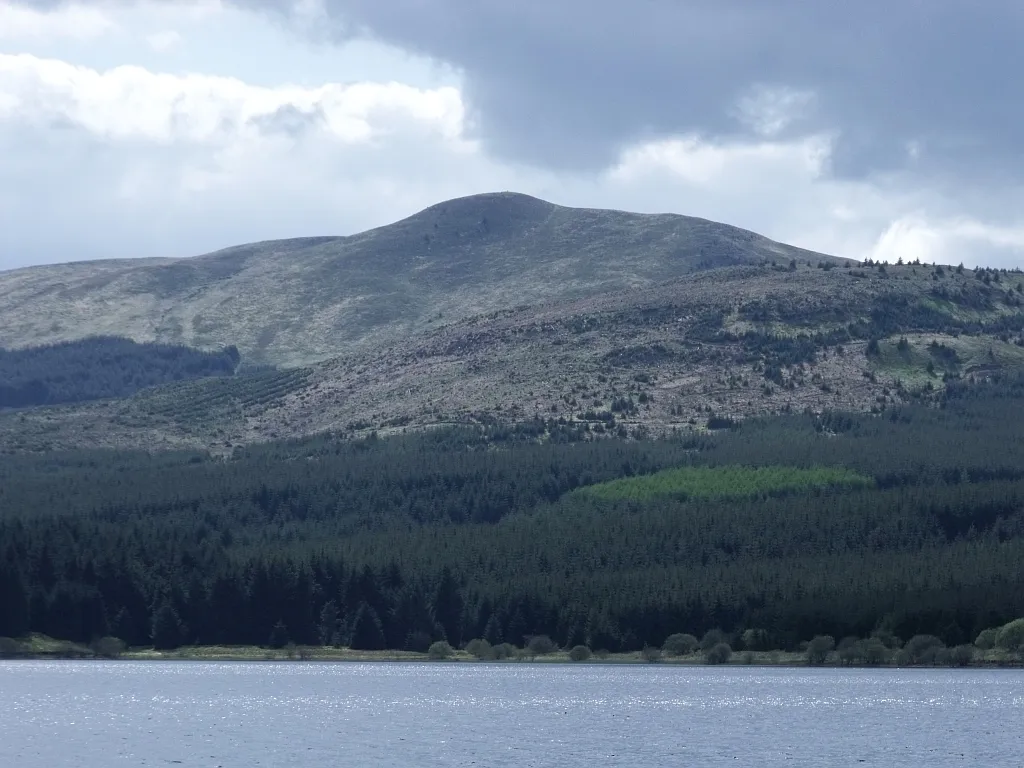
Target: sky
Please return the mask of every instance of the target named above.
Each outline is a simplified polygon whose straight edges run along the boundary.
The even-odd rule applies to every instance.
[[[0,0],[0,269],[84,259],[191,256],[246,242],[280,238],[353,233],[386,224],[451,197],[508,189],[565,205],[688,214],[733,224],[803,247],[853,258],[1024,267],[1024,78],[1019,77],[1017,41],[1024,38],[1024,5],[1017,0],[620,0],[110,0]]]

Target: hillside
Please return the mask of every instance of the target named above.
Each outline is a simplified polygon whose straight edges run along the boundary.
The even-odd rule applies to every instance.
[[[516,193],[476,195],[438,204],[399,222],[350,237],[320,237],[250,244],[192,258],[81,262],[0,272],[0,348],[20,348],[106,335],[207,349],[237,346],[245,365],[297,366],[375,348],[476,315],[541,303],[556,303],[624,289],[652,286],[703,270],[777,260],[840,261],[774,242],[752,232],[696,218],[562,207]]]
[[[910,402],[937,400],[949,387],[1024,368],[1022,276],[1010,273],[960,271],[923,265],[831,268],[817,265],[737,267],[714,270],[640,290],[614,291],[583,299],[496,311],[308,367],[225,379],[209,379],[147,390],[124,400],[0,415],[0,450],[11,452],[73,446],[206,448],[228,454],[236,445],[330,431],[351,435],[455,423],[514,423],[561,420],[595,434],[653,434],[710,427],[757,415],[810,411],[877,412]]]
[[[9,351],[0,348],[0,409],[40,406],[129,396],[142,389],[171,382],[234,375],[239,361],[237,350],[229,348],[216,352],[205,352],[181,346],[142,344],[118,337],[91,337],[82,340]]]

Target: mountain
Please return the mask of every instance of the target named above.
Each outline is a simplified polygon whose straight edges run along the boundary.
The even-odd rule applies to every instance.
[[[835,267],[825,261],[815,264],[742,266],[710,270],[661,284],[490,312],[305,367],[191,381],[145,390],[127,399],[0,414],[0,450],[11,452],[62,447],[206,448],[222,454],[239,445],[330,431],[350,436],[451,424],[535,424],[565,423],[591,434],[643,435],[724,426],[747,417],[802,412],[880,412],[914,402],[940,404],[950,388],[1024,369],[1024,287],[1021,274],[951,269],[920,264]]]
[[[692,217],[562,207],[518,193],[475,195],[442,203],[393,224],[349,237],[319,237],[257,243],[190,258],[99,261],[35,267],[0,273],[0,348],[18,348],[76,340],[91,336],[123,336],[135,341],[186,345],[212,351],[236,345],[245,365],[299,366],[384,345],[473,316],[522,306],[575,300],[614,291],[648,287],[708,269],[793,260],[837,263],[841,260],[781,244],[746,230]]]
[[[349,436],[452,424],[566,424],[590,434],[642,435],[720,427],[748,417],[808,411],[879,412],[912,402],[940,403],[949,388],[1024,368],[1024,282],[1020,273],[911,264],[864,264],[807,252],[725,225],[686,217],[565,208],[522,195],[496,194],[450,200],[389,226],[347,238],[305,239],[245,246],[197,258],[71,264],[0,273],[0,346],[40,351],[7,357],[18,393],[60,389],[65,406],[45,397],[46,407],[0,411],[0,451],[8,453],[78,447],[199,448],[227,454],[240,445],[330,431]],[[111,377],[105,358],[88,352],[112,343],[59,343],[113,332],[139,344],[185,344],[219,360],[230,351],[230,375],[210,377],[200,363],[166,367],[161,348],[141,346],[122,367],[115,386],[96,386]],[[23,359],[51,361],[42,379]],[[181,360],[203,360],[175,346]]]

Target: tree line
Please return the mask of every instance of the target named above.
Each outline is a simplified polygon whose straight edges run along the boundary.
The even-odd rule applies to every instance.
[[[11,350],[0,348],[0,408],[22,408],[128,396],[144,388],[172,382],[214,376],[232,376],[241,360],[238,351],[232,346],[219,351],[203,351],[180,345],[140,343],[121,337],[98,336],[76,341]]]
[[[1022,380],[1006,377],[971,386],[951,381],[938,405],[913,405],[873,415],[804,414],[754,420],[712,433],[687,432],[662,440],[583,439],[552,422],[453,429],[353,441],[328,436],[238,449],[228,460],[199,453],[84,452],[6,457],[0,468],[0,637],[37,632],[82,643],[111,634],[132,645],[231,644],[340,644],[356,648],[425,650],[440,640],[456,648],[473,639],[519,646],[544,635],[560,647],[615,651],[660,647],[673,635],[720,631],[735,639],[755,628],[771,647],[792,650],[816,637],[933,636],[951,649],[1024,615],[1024,468]],[[616,479],[645,477],[676,466],[724,470],[701,478],[743,476],[742,493],[591,494],[577,491]],[[756,479],[816,476],[864,478],[853,483],[757,487]]]

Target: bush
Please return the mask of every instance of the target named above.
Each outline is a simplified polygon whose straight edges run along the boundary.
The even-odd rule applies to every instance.
[[[641,652],[641,658],[648,663],[654,663],[660,661],[662,657],[662,651],[658,648],[654,646],[645,645]]]
[[[981,650],[990,650],[994,648],[996,643],[996,638],[999,630],[994,628],[990,628],[982,631],[977,637],[974,642],[974,645]]]
[[[895,650],[902,647],[902,641],[888,629],[878,629],[872,633],[872,638],[878,639],[886,648]]]
[[[995,640],[996,647],[1005,650],[1012,651],[1016,651],[1024,645],[1024,617],[1011,622],[1005,625],[998,630]]]
[[[0,637],[0,658],[14,658],[25,654],[25,647],[19,642],[11,638],[5,637]]]
[[[126,648],[125,644],[120,638],[108,636],[96,640],[92,643],[91,647],[96,656],[109,659],[115,659],[120,657]]]
[[[450,645],[445,641],[436,641],[430,645],[427,653],[429,658],[433,660],[441,660],[450,658],[454,651]]]
[[[862,642],[859,638],[851,636],[846,636],[837,644],[837,654],[841,664],[846,665],[851,665],[863,660],[862,646]]]
[[[975,647],[965,644],[956,646],[949,651],[949,657],[946,663],[950,666],[961,667],[969,666],[974,660],[975,654]]]
[[[530,638],[527,649],[531,656],[547,655],[557,650],[554,642],[546,635],[537,635]]]
[[[584,645],[576,645],[569,652],[569,658],[575,662],[581,662],[589,660],[592,654],[589,648]]]
[[[514,657],[518,650],[515,646],[509,643],[502,643],[492,647],[495,660],[505,660]]]
[[[489,642],[484,639],[472,639],[466,646],[466,651],[479,660],[486,660],[495,658],[494,650]]]
[[[697,638],[690,634],[675,633],[669,636],[665,641],[663,645],[663,651],[669,655],[674,656],[687,655],[692,653],[700,646]]]
[[[732,655],[732,648],[726,643],[720,642],[705,652],[706,663],[715,665],[728,663]]]
[[[701,650],[706,652],[718,645],[723,643],[728,644],[726,635],[721,629],[712,629],[705,633],[700,643]]]
[[[888,659],[890,651],[882,641],[877,637],[872,637],[859,642],[859,654],[864,663],[869,665],[876,666],[885,663]]]
[[[935,663],[937,652],[945,647],[943,642],[938,638],[932,635],[914,635],[907,643],[904,649],[907,658],[911,664],[928,664]]]
[[[835,641],[833,637],[828,635],[820,635],[813,638],[808,645],[806,652],[806,657],[809,664],[816,665],[822,665],[827,661],[829,654],[835,649]]]

